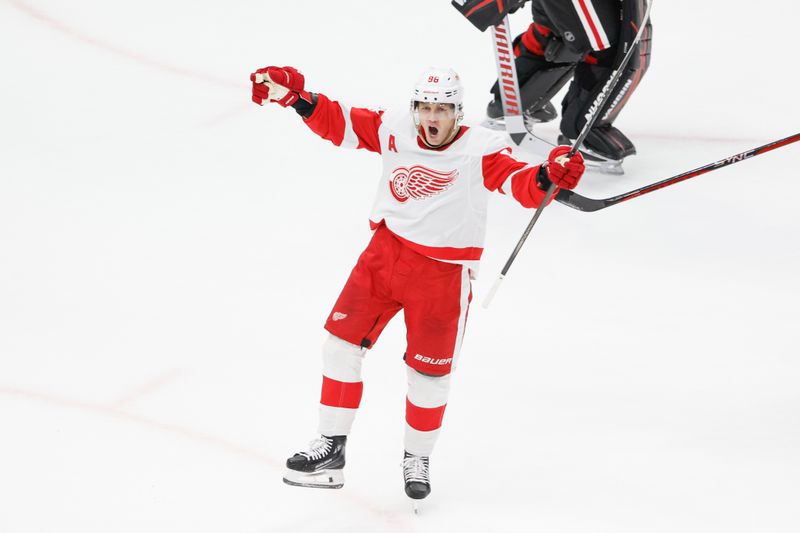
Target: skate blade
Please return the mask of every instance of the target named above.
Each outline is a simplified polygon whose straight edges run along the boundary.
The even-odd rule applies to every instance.
[[[500,118],[500,119],[487,118],[482,122],[480,124],[481,126],[492,130],[505,130],[505,123],[504,119]]]
[[[584,156],[584,164],[587,170],[609,175],[620,175],[624,174],[624,170],[622,166],[622,160],[614,160],[606,159],[581,149]],[[523,151],[533,154],[538,154],[544,160],[549,152],[557,144],[528,133],[517,146]]]
[[[502,131],[506,129],[505,121],[504,117],[496,118],[491,118],[487,117],[479,124],[483,127],[493,130],[498,131]],[[524,122],[529,131],[534,125],[544,123],[536,119],[528,117],[524,117]]]
[[[615,160],[609,159],[583,146],[580,151],[584,156],[584,162],[587,169],[594,170],[603,174],[620,175],[624,174],[624,171],[622,167],[622,160]]]
[[[613,175],[624,175],[624,170],[622,167],[622,161],[606,160],[608,161],[590,161],[585,159],[584,162],[586,169],[590,171],[595,171],[602,174]]]
[[[322,470],[318,472],[309,473],[296,471],[287,469],[283,479],[284,483],[294,486],[313,488],[338,489],[343,487],[344,481],[343,471],[339,469]]]
[[[412,510],[415,515],[418,516],[421,514],[421,508],[420,501],[422,500],[412,500],[411,504],[412,506]]]

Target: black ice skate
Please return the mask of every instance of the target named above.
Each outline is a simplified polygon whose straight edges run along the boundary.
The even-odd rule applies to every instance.
[[[625,157],[636,154],[636,150],[632,142],[618,129],[610,125],[591,128],[580,149],[584,157],[587,167],[598,168],[601,172],[609,174],[623,174],[622,162]],[[560,134],[558,140],[559,144],[573,144],[574,141]]]
[[[425,456],[419,456],[404,452],[403,469],[403,473],[405,485],[405,491],[408,497],[414,500],[420,500],[426,498],[431,491],[429,471],[429,458]]]
[[[287,470],[283,480],[288,485],[316,488],[330,488],[334,489],[341,488],[344,483],[343,469],[345,465],[345,454],[346,436],[336,436],[328,437],[323,435],[311,442],[307,451],[296,453],[286,461]]]
[[[527,128],[530,130],[534,124],[540,123],[549,122],[557,118],[558,114],[554,105],[548,101],[537,109],[529,108],[523,111],[523,119]],[[487,107],[487,119],[481,124],[490,129],[500,130],[505,129],[505,125],[504,114],[501,101],[495,100],[491,100]]]

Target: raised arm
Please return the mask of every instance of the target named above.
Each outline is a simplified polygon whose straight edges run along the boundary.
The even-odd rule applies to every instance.
[[[510,148],[506,147],[483,156],[482,165],[484,184],[490,191],[498,191],[504,194],[510,193],[520,204],[527,208],[534,208],[540,205],[550,184],[555,183],[558,188],[572,189],[576,187],[584,171],[584,161],[580,152],[567,160],[566,155],[570,150],[570,146],[558,146],[551,151],[546,162],[539,165],[531,165],[514,157]]]
[[[351,108],[336,101],[331,100],[323,94],[307,92],[304,87],[304,76],[292,67],[265,67],[250,74],[253,85],[253,101],[261,106],[265,102],[275,102],[284,107],[291,106],[302,116],[307,126],[318,135],[338,146],[349,148],[361,148],[380,153],[379,129],[381,124],[382,112],[363,108]]]

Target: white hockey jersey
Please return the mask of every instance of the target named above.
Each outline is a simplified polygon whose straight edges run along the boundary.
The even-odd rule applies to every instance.
[[[383,224],[406,245],[421,254],[437,260],[466,265],[476,276],[485,238],[488,196],[491,192],[510,193],[525,207],[537,207],[544,197],[545,191],[537,186],[536,177],[540,167],[515,159],[502,134],[485,128],[463,126],[453,141],[442,148],[430,148],[419,138],[410,112],[377,111],[361,108],[350,108],[319,94],[314,113],[304,121],[314,132],[338,146],[364,149],[381,154],[383,166],[369,223],[373,229]]]

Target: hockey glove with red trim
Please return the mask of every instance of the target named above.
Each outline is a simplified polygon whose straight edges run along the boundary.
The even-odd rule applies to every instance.
[[[252,100],[259,105],[263,105],[264,101],[277,103],[284,107],[290,106],[301,99],[308,102],[312,101],[310,94],[304,90],[304,76],[294,68],[289,66],[283,67],[270,66],[256,70],[250,77],[253,83],[252,90]]]
[[[575,188],[583,175],[585,169],[583,157],[579,152],[568,158],[565,156],[572,150],[570,146],[563,145],[555,147],[549,154],[546,168],[549,180],[560,188],[571,189]]]

